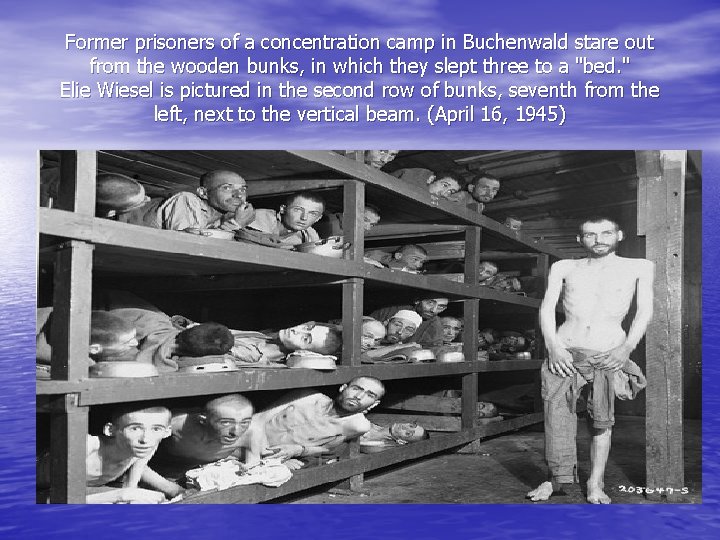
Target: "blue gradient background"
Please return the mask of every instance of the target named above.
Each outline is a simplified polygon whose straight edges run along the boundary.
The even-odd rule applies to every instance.
[[[0,538],[179,538],[211,538],[219,536],[347,538],[376,537],[451,538],[564,537],[707,538],[718,537],[718,389],[718,342],[704,342],[704,501],[703,505],[579,506],[353,506],[45,507],[34,505],[34,406],[33,345],[35,282],[37,148],[210,148],[215,149],[324,148],[629,149],[700,149],[704,151],[704,266],[717,269],[719,254],[712,242],[720,222],[716,208],[720,192],[715,181],[719,166],[720,9],[711,1],[605,1],[597,4],[550,1],[483,4],[416,0],[396,5],[386,1],[352,2],[317,0],[307,5],[287,0],[200,3],[185,0],[163,1],[149,5],[135,1],[104,3],[21,2],[2,6],[0,58],[0,124],[3,144],[0,150],[0,231],[4,244],[0,260],[0,364],[4,380],[0,403]],[[543,35],[554,32],[603,35],[655,35],[657,48],[651,55],[638,56],[618,80],[644,79],[663,86],[662,98],[650,101],[575,102],[567,126],[466,124],[447,128],[407,125],[222,125],[190,125],[183,127],[151,123],[152,102],[59,100],[58,80],[82,80],[88,55],[64,52],[64,34],[119,36],[152,34],[228,36],[236,32],[251,35],[416,35],[463,34]],[[719,274],[711,271],[704,279],[705,335],[716,335],[720,321]],[[558,61],[561,53],[549,53],[541,58]]]

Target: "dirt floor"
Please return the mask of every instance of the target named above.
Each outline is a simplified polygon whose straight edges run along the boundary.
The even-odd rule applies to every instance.
[[[547,502],[532,502],[525,499],[525,494],[544,479],[543,434],[540,425],[482,441],[457,452],[439,454],[410,463],[366,474],[363,486],[367,494],[337,494],[329,491],[330,486],[305,493],[302,498],[296,497],[273,501],[298,504],[479,503],[573,504],[585,502],[585,484],[589,471],[589,435],[585,420],[580,420],[578,428],[578,451],[580,483],[566,487],[565,494],[555,495]],[[637,486],[644,486],[645,468],[645,434],[644,417],[619,417],[613,433],[613,443],[605,478],[606,491],[614,503],[631,504],[650,504],[654,502],[637,493]],[[701,427],[699,421],[685,421],[685,486],[667,486],[679,489],[686,486],[688,493],[681,502],[701,503]]]

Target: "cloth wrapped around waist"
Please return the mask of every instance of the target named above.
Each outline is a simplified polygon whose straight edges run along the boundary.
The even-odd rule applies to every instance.
[[[616,371],[599,369],[599,366],[607,359],[594,357],[602,354],[601,351],[579,348],[568,348],[573,357],[573,364],[578,372],[574,377],[567,395],[568,404],[573,412],[581,390],[585,382],[593,384],[593,395],[608,394],[610,401],[615,397],[622,400],[634,399],[640,391],[647,386],[647,381],[639,366],[631,360],[628,360],[621,370]]]

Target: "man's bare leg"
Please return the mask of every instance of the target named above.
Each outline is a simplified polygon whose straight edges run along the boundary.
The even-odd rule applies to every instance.
[[[591,473],[587,483],[587,502],[594,504],[609,504],[611,501],[610,497],[603,491],[604,487],[604,473],[610,451],[612,428],[600,429],[593,429],[593,432],[590,455],[591,461]]]

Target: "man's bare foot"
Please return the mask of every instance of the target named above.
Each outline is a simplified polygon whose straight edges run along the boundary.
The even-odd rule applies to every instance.
[[[611,500],[609,496],[603,491],[603,484],[591,484],[588,480],[587,487],[587,501],[592,504],[610,504]]]
[[[533,501],[543,501],[548,500],[554,491],[553,487],[552,482],[546,481],[541,484],[535,489],[527,493],[526,497]]]

